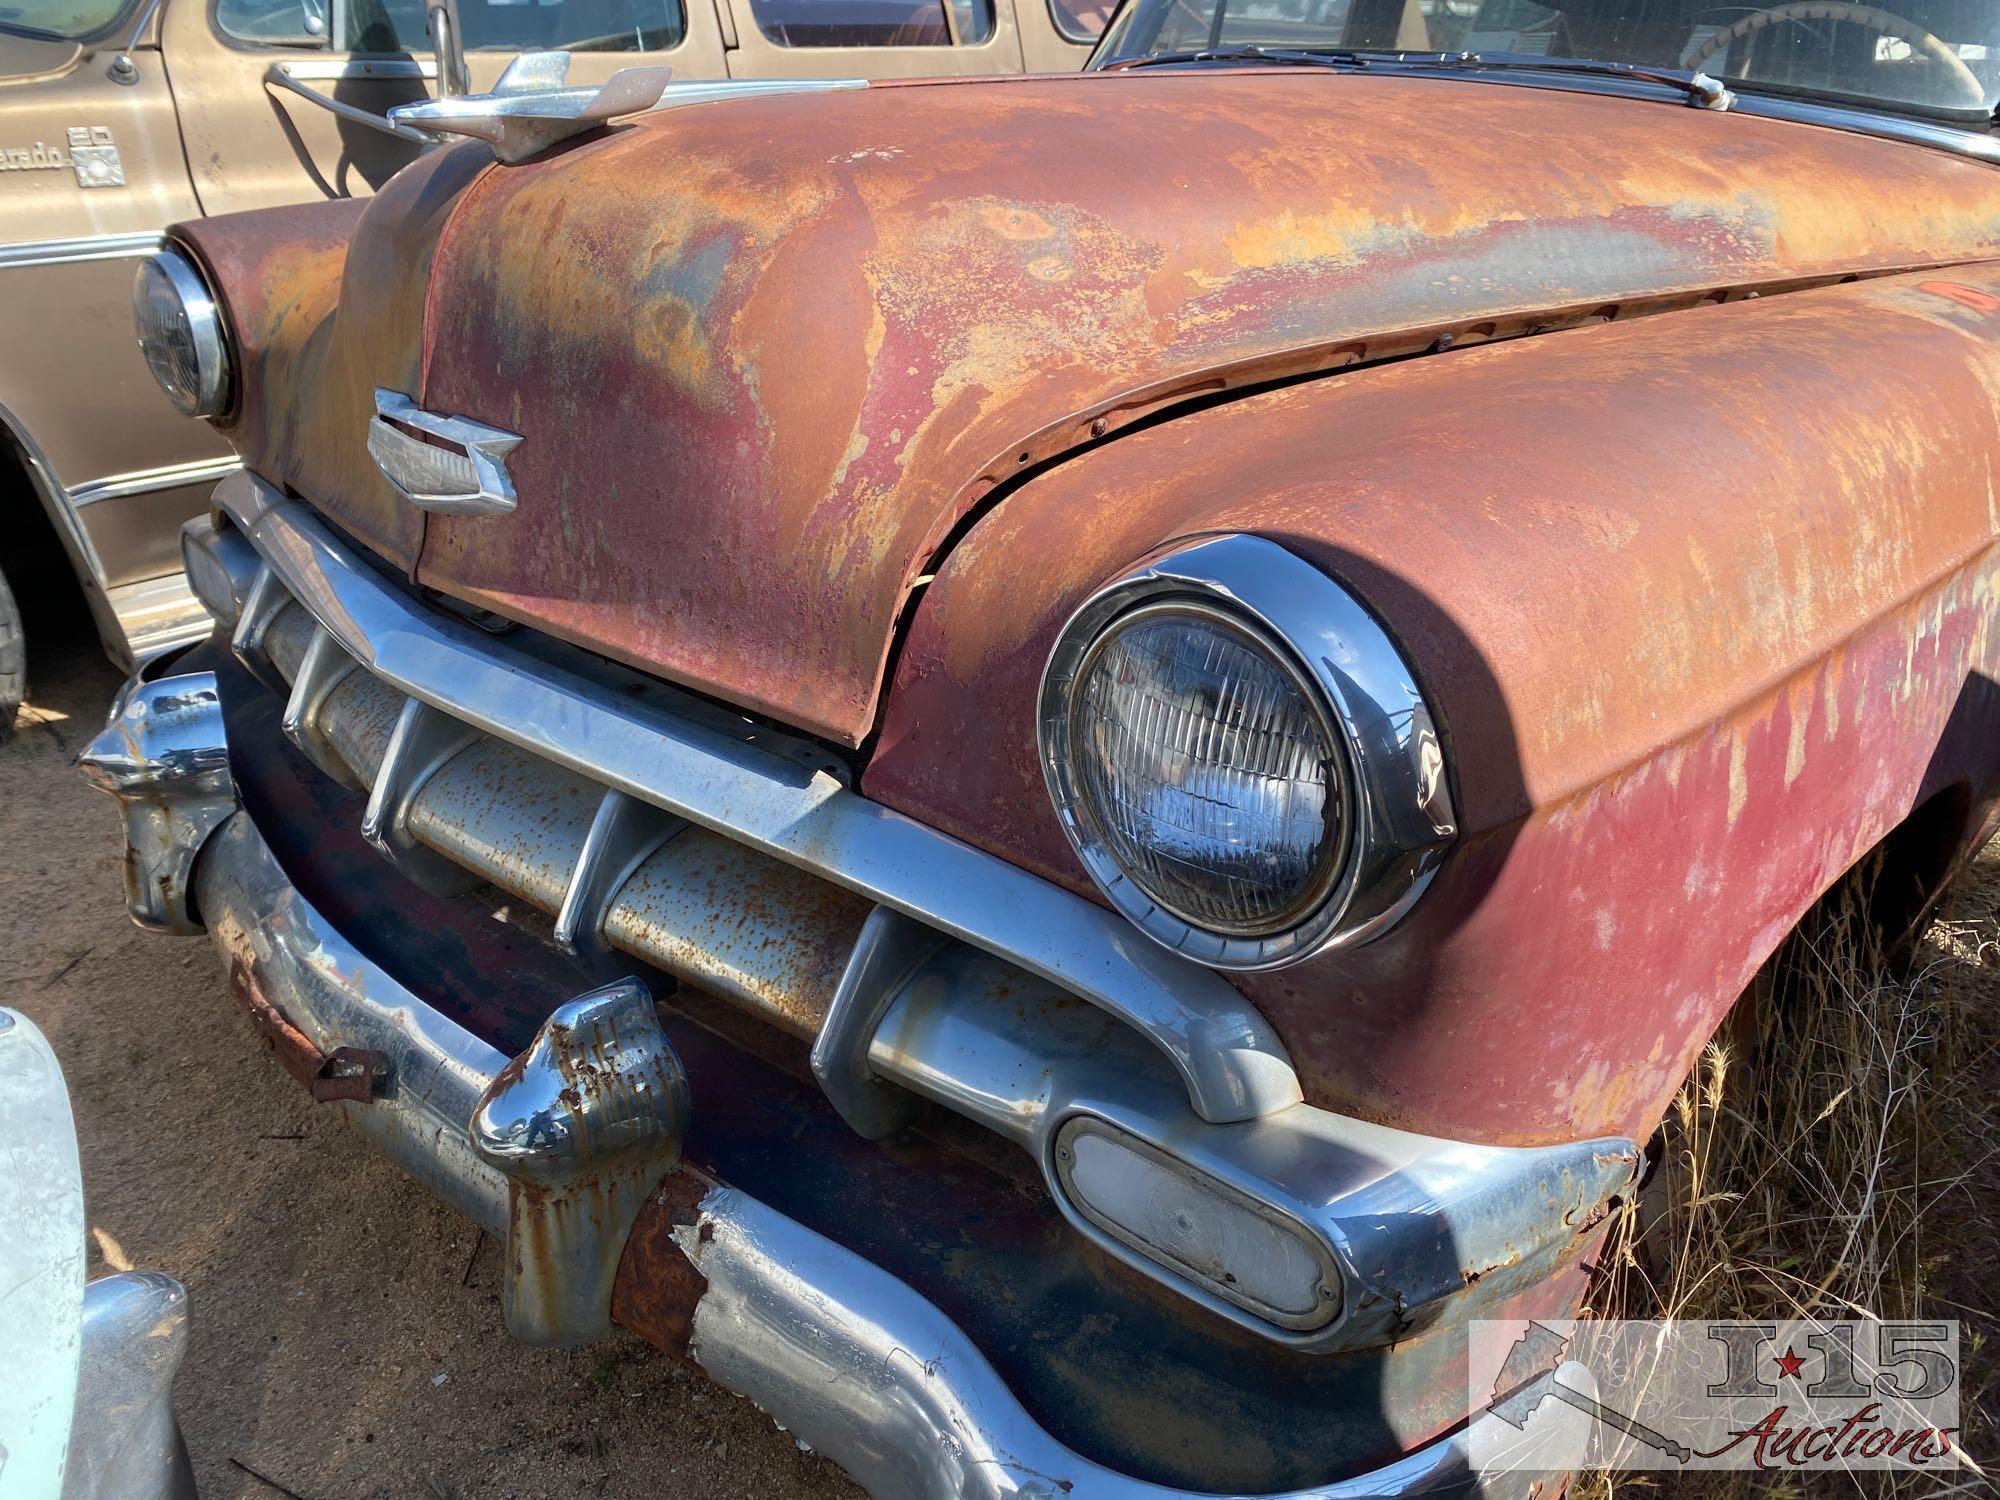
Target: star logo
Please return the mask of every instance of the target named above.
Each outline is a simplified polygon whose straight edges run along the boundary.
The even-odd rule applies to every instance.
[[[1792,1347],[1788,1346],[1783,1356],[1779,1357],[1776,1361],[1778,1372],[1781,1376],[1797,1379],[1804,1363],[1803,1357],[1797,1355]]]

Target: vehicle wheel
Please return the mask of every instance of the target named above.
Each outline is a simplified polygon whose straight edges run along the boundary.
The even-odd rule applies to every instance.
[[[11,737],[18,709],[25,696],[26,676],[25,644],[19,608],[4,575],[0,573],[0,743]]]

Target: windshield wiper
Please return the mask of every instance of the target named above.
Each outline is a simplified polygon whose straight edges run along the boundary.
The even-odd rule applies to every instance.
[[[1390,55],[1351,49],[1285,49],[1254,45],[1244,45],[1146,54],[1119,59],[1104,65],[1099,71],[1115,71],[1160,65],[1247,62],[1324,67],[1365,67],[1373,57]]]
[[[1159,65],[1246,62],[1316,66],[1343,69],[1371,68],[1472,72],[1487,71],[1520,71],[1611,77],[1664,85],[1682,91],[1695,106],[1726,111],[1735,101],[1728,87],[1706,73],[1625,63],[1524,54],[1465,52],[1421,52],[1358,48],[1279,48],[1251,45],[1140,55],[1108,63],[1101,72]]]
[[[1521,54],[1465,52],[1456,53],[1408,55],[1406,61],[1420,65],[1477,71],[1533,71],[1615,77],[1659,84],[1681,90],[1696,107],[1727,111],[1734,102],[1734,95],[1722,82],[1703,72],[1609,61]]]

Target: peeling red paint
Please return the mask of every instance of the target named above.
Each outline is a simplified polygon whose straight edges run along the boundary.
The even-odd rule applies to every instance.
[[[1060,624],[1089,591],[1171,538],[1238,529],[1273,537],[1348,583],[1403,641],[1447,734],[1465,832],[1430,891],[1385,939],[1296,968],[1237,980],[1286,1039],[1313,1103],[1454,1138],[1527,1143],[1615,1132],[1643,1139],[1749,977],[1817,895],[1928,796],[1959,786],[1980,820],[2000,762],[2000,506],[1991,455],[2000,453],[2000,323],[1908,276],[1729,305],[1341,375],[1245,400],[1131,436],[1033,480],[972,531],[923,598],[904,652],[865,792],[1080,890],[1088,888],[1047,805],[1033,734],[1038,675]],[[2000,296],[2000,269],[1957,273],[1965,289]]]

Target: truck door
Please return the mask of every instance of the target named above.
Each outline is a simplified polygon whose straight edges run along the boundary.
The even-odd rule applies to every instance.
[[[391,106],[427,97],[436,78],[420,0],[172,0],[163,43],[196,191],[207,214],[370,193],[422,148],[374,125]],[[667,64],[679,80],[725,77],[720,27],[710,0],[459,0],[458,11],[474,92],[490,88],[508,61],[524,50],[570,49],[572,83],[600,82],[621,66]]]

